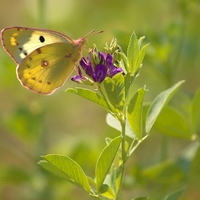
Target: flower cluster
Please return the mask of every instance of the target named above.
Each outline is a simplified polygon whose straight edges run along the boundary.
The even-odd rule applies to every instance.
[[[106,53],[100,52],[95,48],[91,51],[90,51],[86,58],[84,57],[79,61],[80,66],[78,66],[78,75],[72,77],[71,80],[75,82],[80,83],[93,84],[94,82],[101,83],[106,77],[110,77],[111,78],[118,73],[122,72],[122,68],[117,67],[114,63],[114,61],[113,57],[110,53]],[[86,75],[86,76],[83,75],[82,70],[83,70]]]

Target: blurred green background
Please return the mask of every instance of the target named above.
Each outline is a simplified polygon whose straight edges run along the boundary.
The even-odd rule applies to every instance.
[[[182,110],[186,109],[195,93],[200,87],[200,2],[196,0],[108,0],[86,0],[82,1],[72,0],[48,0],[44,1],[40,0],[29,1],[25,0],[1,0],[0,13],[0,29],[10,26],[22,26],[52,29],[63,33],[74,39],[81,37],[91,30],[104,30],[104,33],[90,37],[86,48],[91,47],[94,43],[102,50],[106,42],[110,42],[113,37],[117,38],[119,43],[125,52],[131,32],[135,30],[138,37],[146,35],[145,43],[150,43],[140,75],[136,81],[133,90],[146,85],[148,90],[145,101],[152,101],[159,92],[166,89],[179,80],[186,80],[176,104]],[[66,88],[78,86],[70,80],[51,96],[43,96],[33,93],[22,87],[17,79],[15,71],[16,67],[14,63],[2,48],[0,48],[0,199],[5,200],[47,200],[81,199],[92,199],[85,192],[65,181],[58,178],[47,172],[37,165],[41,155],[52,153],[65,154],[76,160],[90,176],[94,177],[94,170],[97,157],[105,145],[104,137],[116,137],[119,133],[106,125],[105,119],[106,113],[103,109],[75,95],[65,92]],[[173,166],[161,179],[153,177],[145,177],[146,170],[162,162],[161,154],[163,135],[157,131],[152,131],[150,137],[140,145],[128,163],[122,199],[128,199],[139,196],[149,196],[153,199],[160,199],[170,192],[185,186],[186,190],[182,199],[187,200],[199,199],[200,194],[200,175],[196,174],[192,178],[188,178],[188,169],[183,169],[180,174]],[[185,140],[178,138],[166,136],[168,140],[168,149],[166,157],[167,162],[176,161],[187,151],[185,149],[196,144],[191,140]],[[199,152],[193,153],[193,157],[199,158]],[[195,162],[200,163],[196,158]]]

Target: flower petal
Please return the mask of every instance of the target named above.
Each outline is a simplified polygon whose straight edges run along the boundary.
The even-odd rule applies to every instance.
[[[109,70],[108,76],[111,77],[112,77],[118,73],[122,72],[123,71],[122,68],[118,68],[117,67],[113,68],[110,72]]]
[[[84,57],[79,61],[79,63],[84,70],[87,75],[91,77],[93,73],[91,62],[90,63],[89,57],[87,57],[87,61]]]
[[[107,75],[107,67],[105,65],[99,64],[95,66],[93,76],[93,80],[96,82],[102,82],[105,78]]]
[[[104,63],[106,60],[106,54],[102,53],[104,52],[100,52],[98,53],[100,58],[100,63]]]
[[[75,76],[74,76],[70,79],[73,81],[79,84],[83,82],[84,79],[85,81],[84,77],[77,75]]]
[[[107,54],[106,59],[106,66],[108,67],[109,71],[111,71],[116,68],[113,63],[113,59],[111,55],[109,54]]]
[[[87,79],[83,76],[82,77],[82,73],[80,67],[78,67],[78,75],[73,76],[71,79],[73,81],[79,83],[81,83],[85,80]]]

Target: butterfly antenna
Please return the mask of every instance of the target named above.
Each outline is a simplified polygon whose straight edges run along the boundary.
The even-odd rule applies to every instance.
[[[94,35],[99,34],[105,31],[102,30],[97,32],[95,32],[94,28],[93,30],[86,34],[83,38],[84,38]]]

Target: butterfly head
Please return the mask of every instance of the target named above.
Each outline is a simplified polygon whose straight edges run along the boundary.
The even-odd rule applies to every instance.
[[[74,42],[76,46],[81,48],[84,47],[88,40],[86,37],[82,37],[84,38],[80,38],[76,40],[74,40]]]
[[[83,37],[76,40],[74,40],[74,41],[77,46],[82,48],[87,42],[89,40],[87,38],[92,35],[102,33],[103,31],[94,32],[96,31],[94,29],[88,33],[84,36]]]

